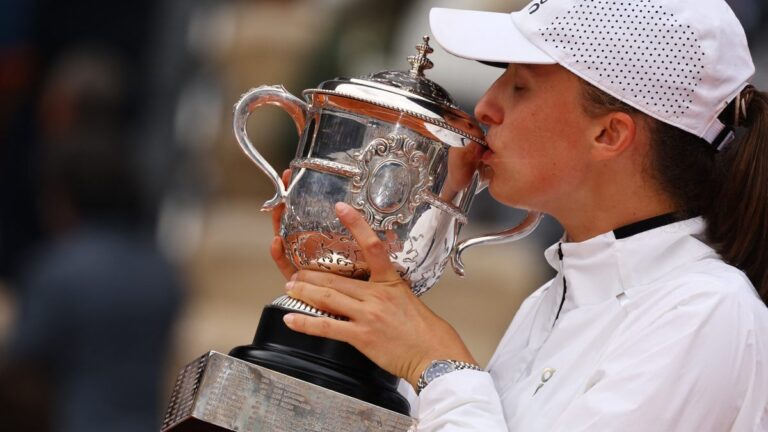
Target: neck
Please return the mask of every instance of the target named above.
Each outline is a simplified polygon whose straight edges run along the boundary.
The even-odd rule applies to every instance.
[[[660,208],[655,211],[646,211],[627,214],[622,217],[615,217],[599,216],[591,223],[584,223],[583,221],[565,222],[561,222],[566,232],[566,239],[570,242],[581,242],[615,229],[640,221],[664,214],[674,212],[675,208]]]
[[[675,212],[679,210],[671,198],[661,191],[649,181],[620,181],[627,177],[614,176],[601,177],[593,182],[593,187],[587,188],[588,192],[578,199],[568,201],[568,208],[561,208],[555,209],[550,214],[558,220],[566,231],[568,241],[577,242],[583,241],[623,226],[659,215]]]

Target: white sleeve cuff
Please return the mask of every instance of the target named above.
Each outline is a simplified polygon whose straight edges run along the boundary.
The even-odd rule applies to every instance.
[[[418,420],[420,426],[416,429],[420,432],[479,431],[491,432],[500,431],[507,431],[506,425],[500,400],[491,377],[486,371],[460,370],[439,377],[429,384],[420,394],[418,400],[418,406],[412,408],[412,413]]]

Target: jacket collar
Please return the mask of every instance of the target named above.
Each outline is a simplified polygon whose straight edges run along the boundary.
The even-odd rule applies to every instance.
[[[565,277],[567,284],[566,302],[576,307],[597,303],[626,294],[628,290],[648,285],[683,266],[709,256],[717,257],[716,252],[703,241],[705,224],[701,217],[663,224],[671,220],[662,219],[646,224],[646,229],[626,227],[603,234],[582,242],[559,242],[545,250],[545,256],[550,265]],[[563,258],[561,262],[559,255],[561,249]]]

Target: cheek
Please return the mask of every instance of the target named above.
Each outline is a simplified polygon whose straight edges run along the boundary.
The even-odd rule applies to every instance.
[[[506,144],[494,162],[489,191],[496,200],[506,204],[520,207],[535,208],[542,203],[558,199],[563,196],[567,200],[568,191],[577,184],[585,168],[583,153],[578,142],[569,139],[575,132],[569,127],[551,120],[550,127],[538,127],[522,126],[515,132],[516,140]]]
[[[499,164],[495,164],[489,187],[489,192],[496,200],[509,205],[521,207],[535,206],[537,202],[547,199],[562,187],[564,178],[561,172],[567,169],[557,160],[538,153],[537,157],[528,156],[517,159],[508,159]]]
[[[503,124],[496,129],[493,137],[500,147],[495,154],[489,191],[494,198],[506,204],[538,209],[569,198],[579,186],[582,178],[588,171],[589,143],[585,134],[587,122],[582,113],[578,91],[568,87],[549,89],[545,92],[523,94],[517,102],[507,106]]]

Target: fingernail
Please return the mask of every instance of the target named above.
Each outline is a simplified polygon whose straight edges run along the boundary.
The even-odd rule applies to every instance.
[[[295,318],[293,314],[285,314],[283,318],[284,323],[289,326],[293,323]]]
[[[291,276],[290,281],[296,281],[298,276],[298,272],[294,272]]]
[[[286,292],[290,292],[292,289],[294,285],[294,282],[292,281],[290,281],[286,283],[285,288]]]
[[[347,213],[348,211],[348,207],[345,203],[341,202],[337,202],[335,205],[335,209],[338,215],[343,215]]]

